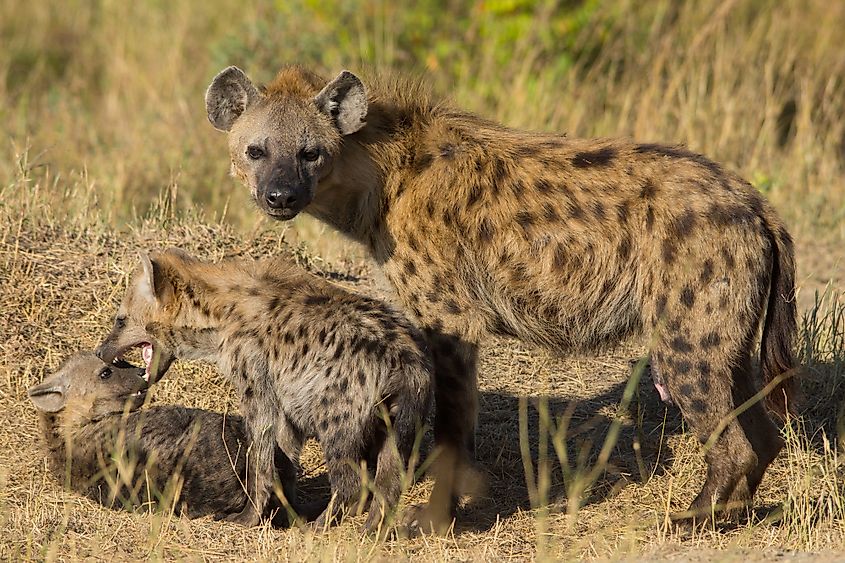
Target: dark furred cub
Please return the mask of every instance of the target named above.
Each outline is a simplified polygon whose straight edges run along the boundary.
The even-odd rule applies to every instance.
[[[166,499],[191,518],[210,515],[221,517],[242,511],[247,504],[246,430],[242,417],[171,405],[140,410],[149,387],[142,368],[106,364],[92,353],[80,353],[68,359],[53,376],[28,390],[29,397],[38,409],[52,474],[72,489],[106,506],[127,508],[156,507]],[[285,492],[293,492],[296,474],[293,464],[277,449],[275,456],[278,477]],[[267,511],[279,508],[273,524],[287,525],[287,512],[275,496]]]
[[[376,531],[396,505],[415,438],[429,409],[431,365],[423,335],[402,315],[382,302],[351,293],[284,260],[229,260],[214,264],[201,262],[180,251],[173,249],[143,256],[117,314],[113,330],[97,351],[107,362],[122,355],[129,348],[141,346],[153,381],[161,377],[173,359],[203,359],[214,362],[238,390],[252,441],[253,503],[229,519],[246,525],[256,524],[270,495],[274,470],[272,451],[276,444],[292,459],[297,461],[304,439],[315,436],[322,447],[335,500],[317,521],[318,528],[333,521],[342,511],[362,509],[362,466],[374,471],[374,494],[365,528]]]

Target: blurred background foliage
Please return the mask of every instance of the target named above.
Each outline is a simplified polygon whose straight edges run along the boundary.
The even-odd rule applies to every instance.
[[[738,170],[770,197],[793,226],[827,237],[845,240],[845,49],[841,47],[845,3],[816,0],[508,0],[470,1],[446,0],[392,1],[312,0],[233,3],[220,0],[123,2],[118,0],[0,1],[0,193],[5,205],[24,205],[21,192],[46,200],[69,216],[96,214],[96,220],[119,226],[157,206],[176,212],[192,210],[248,227],[258,219],[243,188],[228,176],[226,140],[206,122],[202,96],[212,76],[225,65],[238,64],[257,81],[268,81],[282,64],[294,62],[310,66],[329,77],[343,68],[367,68],[416,75],[453,103],[515,127],[565,132],[571,136],[632,136],[641,140],[683,143]]]

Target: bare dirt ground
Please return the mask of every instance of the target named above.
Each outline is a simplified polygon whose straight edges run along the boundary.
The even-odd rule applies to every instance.
[[[177,245],[208,260],[234,254],[261,256],[285,253],[311,270],[357,290],[390,298],[383,282],[371,265],[344,261],[329,264],[281,241],[278,232],[262,232],[247,240],[221,228],[192,223],[173,224],[121,234],[82,229],[75,231],[21,221],[0,231],[0,531],[0,559],[100,559],[327,560],[392,559],[522,560],[535,558],[699,561],[720,560],[833,560],[845,557],[845,497],[834,423],[842,397],[843,366],[841,349],[817,353],[804,388],[812,403],[803,420],[786,433],[790,447],[771,468],[756,499],[757,521],[725,524],[691,533],[676,532],[667,525],[668,512],[686,507],[703,480],[704,464],[695,439],[685,433],[678,411],[661,403],[647,374],[642,377],[627,408],[619,409],[632,365],[645,351],[635,342],[596,357],[562,358],[509,341],[491,340],[484,350],[480,366],[481,410],[477,435],[477,461],[487,488],[461,506],[454,531],[445,538],[422,537],[375,542],[358,534],[359,518],[322,534],[298,529],[246,528],[204,519],[191,521],[169,513],[131,513],[108,510],[65,490],[47,475],[34,409],[26,398],[26,389],[42,379],[75,349],[91,349],[108,330],[128,274],[135,265],[137,250]],[[208,365],[180,361],[150,395],[155,404],[177,403],[219,411],[235,411],[238,405],[228,384]],[[801,260],[801,308],[812,306],[812,290],[843,285],[842,251],[801,243],[798,248],[813,258]],[[328,496],[318,448],[311,443],[303,460],[302,497]],[[607,462],[586,482],[610,428],[619,428],[619,438],[608,450]],[[404,504],[425,500],[432,483],[422,478],[404,495]],[[549,502],[547,510],[536,508],[544,496]],[[424,452],[432,445],[428,434],[421,445]],[[540,413],[551,412],[551,423]]]

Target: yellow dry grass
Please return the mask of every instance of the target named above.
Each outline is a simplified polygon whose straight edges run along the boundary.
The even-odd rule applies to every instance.
[[[477,437],[479,468],[487,483],[486,490],[460,507],[457,528],[445,538],[427,537],[374,542],[358,533],[359,518],[321,535],[302,530],[247,529],[206,519],[190,521],[168,513],[128,513],[108,510],[65,490],[47,475],[34,412],[24,394],[73,350],[93,347],[106,331],[139,250],[176,244],[211,260],[230,254],[257,256],[285,254],[314,271],[364,292],[391,298],[373,267],[359,260],[328,262],[284,241],[284,230],[262,230],[245,237],[224,226],[189,218],[154,218],[121,233],[91,224],[71,223],[44,204],[32,203],[25,216],[15,207],[0,206],[0,276],[4,281],[0,294],[0,463],[0,558],[51,559],[199,559],[370,560],[374,559],[467,560],[691,557],[761,559],[792,551],[843,555],[845,532],[845,486],[840,444],[845,368],[845,305],[831,294],[806,313],[800,351],[809,374],[803,384],[807,398],[802,417],[785,431],[789,447],[768,472],[757,498],[759,522],[725,525],[685,535],[667,527],[667,515],[689,503],[703,480],[704,466],[696,440],[685,433],[677,410],[663,407],[647,377],[631,388],[631,403],[624,398],[632,363],[644,351],[634,343],[598,357],[560,358],[507,341],[489,342],[481,361],[481,412]],[[151,400],[223,411],[235,411],[237,403],[230,387],[211,366],[183,361],[154,390]],[[317,447],[311,443],[304,460],[303,493],[307,499],[329,494]],[[432,484],[424,478],[407,491],[402,504],[424,500]],[[610,428],[620,431],[604,464],[596,465]],[[431,437],[424,437],[423,452],[431,447]]]

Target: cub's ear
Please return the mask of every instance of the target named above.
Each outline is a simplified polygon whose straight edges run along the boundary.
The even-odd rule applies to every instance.
[[[138,282],[138,290],[141,297],[149,302],[161,305],[168,301],[172,297],[173,291],[173,286],[164,269],[159,262],[160,254],[158,253],[149,254],[145,252],[140,252],[141,268],[140,278]]]
[[[225,132],[229,131],[234,123],[246,109],[260,99],[261,95],[254,85],[242,70],[234,66],[230,66],[225,69],[215,76],[206,92],[205,99],[208,118],[212,125],[217,129]]]
[[[367,92],[361,80],[351,72],[344,70],[337,77],[327,84],[315,98],[315,103],[321,111],[333,118],[338,129],[342,135],[349,135],[359,130],[364,126],[368,108]]]
[[[67,401],[66,396],[66,383],[63,377],[56,375],[49,378],[40,384],[32,387],[27,392],[30,399],[36,407],[41,411],[49,413],[54,413],[62,410],[65,406]]]

